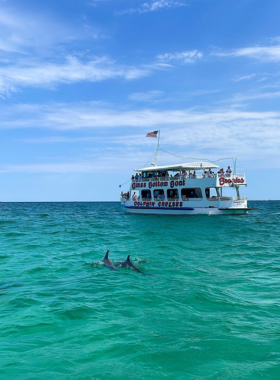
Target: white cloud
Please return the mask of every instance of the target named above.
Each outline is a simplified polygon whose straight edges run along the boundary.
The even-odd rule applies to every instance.
[[[28,86],[52,86],[58,83],[73,83],[83,81],[96,82],[106,80],[112,78],[122,78],[129,80],[138,78],[149,75],[151,71],[146,68],[139,68],[131,66],[126,66],[118,65],[104,57],[96,57],[90,61],[82,62],[75,57],[69,56],[64,63],[35,62],[22,60],[17,64],[13,65],[7,65],[0,67],[0,93],[5,94],[15,91],[17,87]]]
[[[58,130],[77,130],[83,128],[98,128],[109,127],[114,129],[121,127],[134,127],[144,129],[147,127],[182,125],[186,126],[197,123],[205,123],[204,131],[208,130],[208,126],[213,122],[217,125],[220,123],[230,123],[237,120],[248,122],[263,121],[274,122],[278,125],[280,114],[279,112],[256,112],[242,111],[229,109],[213,111],[206,110],[197,112],[186,109],[170,110],[161,110],[145,108],[138,110],[121,110],[115,107],[96,102],[89,102],[91,103],[69,104],[35,105],[23,104],[9,107],[7,106],[0,108],[1,114],[1,128],[39,128],[37,127]]]
[[[96,27],[85,24],[83,29],[82,24],[82,19],[79,29],[66,25],[63,21],[56,19],[56,15],[46,15],[29,11],[25,13],[22,9],[19,13],[16,9],[2,7],[0,10],[0,26],[1,30],[0,39],[0,53],[11,54],[31,55],[35,52],[38,54],[47,55],[63,44],[64,51],[68,43],[76,41],[88,39],[92,40],[100,37],[100,32]]]
[[[224,153],[228,151],[234,152],[236,150],[244,152],[252,151],[259,155],[258,148],[274,147],[279,151],[278,147],[280,143],[280,112],[254,112],[226,109],[211,111],[206,109],[198,112],[186,109],[170,110],[143,109],[139,110],[121,110],[92,103],[76,105],[65,105],[61,104],[32,106],[28,105],[21,105],[10,107],[2,107],[1,114],[1,128],[45,128],[51,130],[69,131],[83,129],[93,129],[102,135],[103,128],[111,128],[110,135],[106,130],[106,144],[113,140],[124,144],[128,129],[134,128],[138,135],[142,130],[143,140],[135,139],[134,143],[140,146],[148,142],[143,138],[148,129],[161,127],[162,133],[162,138],[165,143],[177,146],[185,146],[186,150],[196,148],[215,151]],[[130,139],[128,144],[133,144]]]
[[[255,166],[268,165],[273,161],[274,166],[280,165],[280,112],[253,112],[224,107],[220,109],[206,108],[195,111],[191,109],[163,110],[143,108],[127,110],[112,106],[96,103],[84,103],[80,104],[25,105],[1,106],[1,129],[8,129],[18,128],[45,129],[45,138],[25,142],[40,143],[71,143],[75,140],[82,141],[96,140],[100,151],[90,156],[79,158],[74,162],[48,162],[0,166],[0,171],[55,172],[86,172],[119,169],[123,167],[132,166],[136,167],[143,164],[144,158],[148,158],[155,147],[154,141],[145,137],[146,133],[155,128],[161,128],[161,146],[167,150],[188,158],[208,158],[213,160],[222,157],[237,157],[248,162]],[[168,157],[164,163],[171,162]],[[89,133],[89,139],[85,134]],[[51,132],[51,136],[46,135]]]
[[[138,13],[145,13],[160,10],[166,8],[172,8],[185,6],[187,5],[183,3],[178,1],[170,0],[160,0],[156,1],[152,1],[148,3],[144,3],[138,8],[132,8],[125,10],[116,12],[117,15],[129,14]]]
[[[274,37],[270,38],[270,42],[273,43],[280,43],[280,36],[276,37]]]
[[[155,100],[162,97],[164,93],[161,91],[147,91],[149,92],[135,93],[131,94],[129,97],[130,100],[137,101],[150,101]]]
[[[67,28],[60,25],[50,20],[46,20],[44,16],[36,14],[17,14],[9,10],[1,9],[0,12],[0,25],[1,29],[0,44],[0,51],[26,54],[29,50],[33,50],[37,48],[41,50],[46,47],[52,45],[57,41],[59,36],[60,41],[64,41],[74,39],[73,33]]]
[[[241,94],[238,94],[233,97],[233,100],[238,102],[241,101],[249,100],[266,99],[279,98],[280,96],[280,92],[271,92],[267,93],[250,93],[245,95]]]
[[[170,53],[166,53],[162,55],[158,55],[157,58],[159,60],[164,62],[169,61],[180,61],[184,63],[192,63],[196,61],[197,59],[201,58],[203,54],[197,50],[191,50],[193,51],[189,51]]]
[[[232,80],[235,82],[239,82],[245,80],[249,80],[255,77],[256,76],[255,72],[254,74],[242,76],[238,75]]]
[[[264,47],[259,46],[243,48],[237,49],[233,51],[229,52],[224,52],[214,53],[214,55],[221,56],[245,57],[253,58],[259,60],[259,61],[270,62],[279,62],[280,60],[280,45],[277,45],[273,46],[262,46]]]

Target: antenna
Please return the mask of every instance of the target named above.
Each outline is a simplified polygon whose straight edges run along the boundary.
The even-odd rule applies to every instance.
[[[236,175],[236,166],[237,156],[234,160],[234,170],[233,174]]]

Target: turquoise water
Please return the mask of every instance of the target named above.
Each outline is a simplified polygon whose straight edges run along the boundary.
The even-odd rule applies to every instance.
[[[250,202],[258,209],[245,216],[150,216],[125,214],[119,203],[0,203],[0,258],[1,262],[0,287],[0,380],[67,379],[101,380],[106,379],[191,379],[195,380],[256,379],[280,379],[280,202]],[[108,248],[112,261],[123,260],[129,254],[140,269],[156,276],[144,276],[134,271],[121,268],[119,272],[112,271],[99,263]]]

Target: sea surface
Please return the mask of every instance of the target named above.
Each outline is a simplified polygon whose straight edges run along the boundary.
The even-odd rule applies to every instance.
[[[187,380],[280,379],[280,201],[262,202],[249,202],[257,209],[244,216],[173,216],[127,215],[118,202],[98,203],[0,203],[0,380],[70,380],[95,380],[158,379]],[[119,272],[108,269],[100,262],[109,248],[112,261],[124,260],[129,253],[134,263],[144,272],[155,276],[145,276],[132,270],[121,268]]]

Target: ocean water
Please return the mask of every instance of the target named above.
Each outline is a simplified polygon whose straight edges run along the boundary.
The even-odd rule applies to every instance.
[[[156,379],[196,380],[257,379],[280,379],[280,201],[268,202],[250,202],[258,209],[245,216],[146,216],[125,214],[119,203],[0,203],[0,380],[67,379],[95,380]],[[131,270],[120,268],[120,272],[110,270],[100,263],[108,248],[112,261],[123,260],[130,254],[133,261],[141,270],[155,276],[146,276]]]

